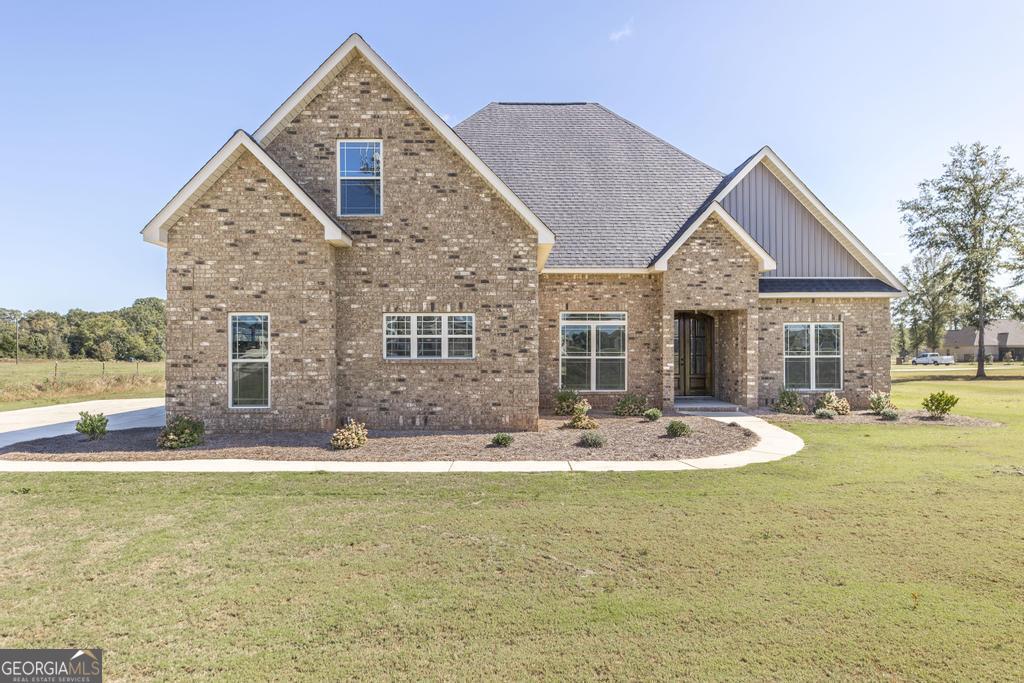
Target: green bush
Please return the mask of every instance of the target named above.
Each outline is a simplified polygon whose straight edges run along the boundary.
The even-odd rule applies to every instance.
[[[336,429],[331,438],[330,443],[333,449],[338,450],[347,450],[360,448],[368,442],[368,432],[364,423],[357,422],[350,418],[343,427]]]
[[[598,428],[598,423],[592,418],[588,414],[591,409],[591,404],[585,399],[581,399],[572,407],[572,416],[565,426],[574,429],[591,430]]]
[[[491,440],[491,445],[495,447],[507,447],[511,445],[514,439],[509,433],[497,433]]]
[[[836,418],[837,414],[834,410],[827,408],[821,407],[814,410],[814,416],[819,419],[827,419],[831,420]]]
[[[647,397],[639,394],[627,393],[616,404],[613,409],[614,414],[620,416],[639,416],[643,414],[647,407],[648,401]]]
[[[942,391],[931,393],[922,401],[922,405],[932,418],[939,419],[943,419],[955,406],[959,400],[958,396]]]
[[[884,410],[889,409],[895,410],[895,406],[892,402],[889,394],[884,392],[872,392],[869,397],[869,408],[871,412],[877,415],[881,415]]]
[[[851,408],[847,399],[839,397],[833,390],[819,397],[816,403],[816,408],[829,410],[833,412],[837,415],[847,415],[851,412]]]
[[[883,409],[878,413],[882,420],[889,421],[897,421],[899,418],[899,414],[896,408],[890,406]]]
[[[666,433],[671,438],[677,438],[683,436],[689,436],[692,432],[692,428],[686,423],[680,420],[671,420],[666,427]]]
[[[778,398],[775,405],[775,411],[787,414],[802,414],[806,412],[805,406],[801,397],[796,391],[788,390],[780,390]]]
[[[598,432],[588,431],[581,435],[577,443],[578,446],[586,448],[600,448],[604,446],[606,442],[605,437]]]
[[[177,449],[191,447],[202,444],[204,440],[205,426],[203,421],[186,416],[179,416],[170,421],[161,432],[158,438],[158,447],[166,449]]]
[[[575,390],[560,390],[555,397],[555,407],[554,411],[556,415],[565,416],[571,415],[573,408],[581,399],[579,392]]]
[[[102,413],[94,414],[84,411],[79,413],[80,419],[76,424],[76,431],[85,435],[90,440],[95,440],[104,436],[107,432],[108,420]]]
[[[648,421],[653,422],[658,420],[663,416],[662,411],[656,408],[651,408],[643,412],[643,417]]]

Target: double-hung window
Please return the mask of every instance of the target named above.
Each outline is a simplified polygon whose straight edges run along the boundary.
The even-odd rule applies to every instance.
[[[473,314],[389,314],[384,316],[384,358],[389,359],[471,359],[475,358],[475,318]]]
[[[338,216],[379,216],[382,212],[381,198],[382,194],[382,142],[377,140],[339,140],[337,152],[338,162]]]
[[[584,391],[624,391],[626,387],[626,313],[570,313],[560,313],[560,388]]]
[[[784,362],[785,384],[786,389],[807,390],[837,390],[842,388],[842,327],[840,323],[793,323],[784,325]]]
[[[229,382],[230,408],[263,408],[270,406],[270,375],[269,316],[265,314],[236,313],[229,316]]]

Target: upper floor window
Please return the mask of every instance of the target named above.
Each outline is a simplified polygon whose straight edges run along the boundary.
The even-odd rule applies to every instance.
[[[399,314],[384,316],[384,355],[386,359],[471,359],[475,357],[475,316],[471,314]]]
[[[624,391],[626,387],[626,316],[625,312],[599,313],[579,313],[567,312],[560,315],[560,388],[587,391]]]
[[[382,213],[381,197],[382,193],[382,142],[377,140],[339,140],[337,153],[338,163],[338,215],[347,216],[376,216]]]
[[[837,390],[842,388],[842,328],[840,323],[791,323],[784,326],[784,380],[786,389],[809,390]]]
[[[270,399],[270,377],[269,316],[264,313],[237,313],[229,315],[229,382],[230,408],[262,408],[269,407]]]

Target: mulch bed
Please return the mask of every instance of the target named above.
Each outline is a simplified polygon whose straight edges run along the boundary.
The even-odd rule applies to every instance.
[[[371,431],[369,443],[360,449],[336,452],[329,447],[329,432],[285,432],[250,434],[216,434],[208,436],[204,445],[195,448],[172,451],[158,449],[155,445],[159,429],[145,428],[111,431],[101,440],[89,442],[79,434],[61,436],[20,443],[0,449],[0,458],[17,460],[88,461],[130,460],[161,460],[227,458],[278,460],[402,461],[417,460],[653,460],[703,457],[747,449],[756,444],[759,438],[747,429],[699,417],[678,417],[694,429],[691,435],[673,439],[666,436],[667,417],[652,423],[640,418],[596,415],[600,432],[608,440],[603,448],[583,448],[575,445],[584,431],[561,428],[566,418],[542,416],[538,432],[514,432],[514,444],[503,449],[489,446],[493,433],[441,432],[418,431],[394,432]]]
[[[853,411],[847,416],[837,416],[834,420],[820,419],[815,417],[812,413],[797,415],[779,413],[768,411],[760,411],[758,416],[774,423],[801,422],[814,422],[844,424],[881,424],[898,426],[917,425],[931,425],[961,427],[1000,427],[1002,423],[964,415],[950,414],[939,420],[930,417],[926,411],[915,409],[899,410],[900,418],[896,421],[884,421],[877,415],[865,410]]]

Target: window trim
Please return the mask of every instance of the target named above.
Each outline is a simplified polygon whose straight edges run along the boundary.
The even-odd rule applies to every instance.
[[[628,311],[589,311],[573,310],[559,312],[558,339],[559,358],[558,363],[558,381],[559,391],[563,390],[562,383],[562,369],[563,353],[562,328],[565,324],[576,325],[587,325],[591,327],[591,339],[596,339],[596,332],[594,328],[598,325],[622,325],[624,334],[624,349],[621,357],[624,361],[624,381],[622,389],[595,389],[597,380],[596,362],[599,357],[595,344],[588,357],[590,361],[590,389],[574,389],[580,393],[595,394],[610,394],[627,392],[629,387],[628,320]],[[566,321],[563,316],[568,315],[623,315],[622,320],[572,320]],[[602,357],[618,359],[618,355]],[[570,358],[584,358],[584,356],[566,356]]]
[[[828,321],[812,322],[794,321],[784,323],[782,344],[783,358],[783,389],[800,393],[811,393],[833,391],[842,391],[844,387],[844,327],[842,321]],[[839,344],[838,355],[824,355],[820,358],[839,358],[839,387],[818,388],[816,380],[816,365],[815,361],[818,357],[816,345],[817,345],[816,328],[820,325],[837,326],[839,331]],[[810,342],[808,355],[788,355],[786,351],[786,327],[801,325],[810,326]],[[810,388],[789,388],[786,373],[786,361],[790,358],[806,358],[810,359],[809,372]]]
[[[382,359],[389,362],[407,362],[411,361],[432,362],[442,361],[449,362],[466,362],[478,360],[476,353],[476,341],[477,329],[475,313],[461,312],[427,313],[417,313],[395,312],[383,314],[381,331],[382,345]],[[441,347],[442,355],[438,357],[417,357],[418,328],[417,321],[418,317],[441,317]],[[390,357],[387,353],[387,342],[389,338],[403,339],[407,337],[410,341],[410,357]],[[472,335],[449,335],[448,321],[449,317],[470,317],[472,324]],[[387,335],[387,321],[388,317],[410,317],[410,335]],[[450,338],[455,339],[471,339],[471,357],[449,357],[448,342]],[[422,335],[426,337],[435,338],[439,335]]]
[[[229,410],[237,411],[242,410],[257,410],[261,411],[270,409],[272,405],[272,359],[271,336],[271,316],[269,312],[229,312],[227,333],[228,385],[227,401]],[[262,316],[267,318],[267,359],[233,359],[232,347],[233,318],[243,316]],[[233,365],[240,362],[255,363],[267,363],[267,403],[263,406],[237,406],[233,404]]]
[[[376,218],[384,215],[384,148],[383,139],[353,138],[337,138],[336,143],[336,217],[349,219],[370,218]],[[376,213],[342,214],[341,191],[342,180],[360,180],[377,179],[380,184],[380,211]],[[378,143],[380,147],[380,168],[379,175],[374,177],[360,176],[342,176],[341,167],[342,156],[341,151],[342,143]]]

